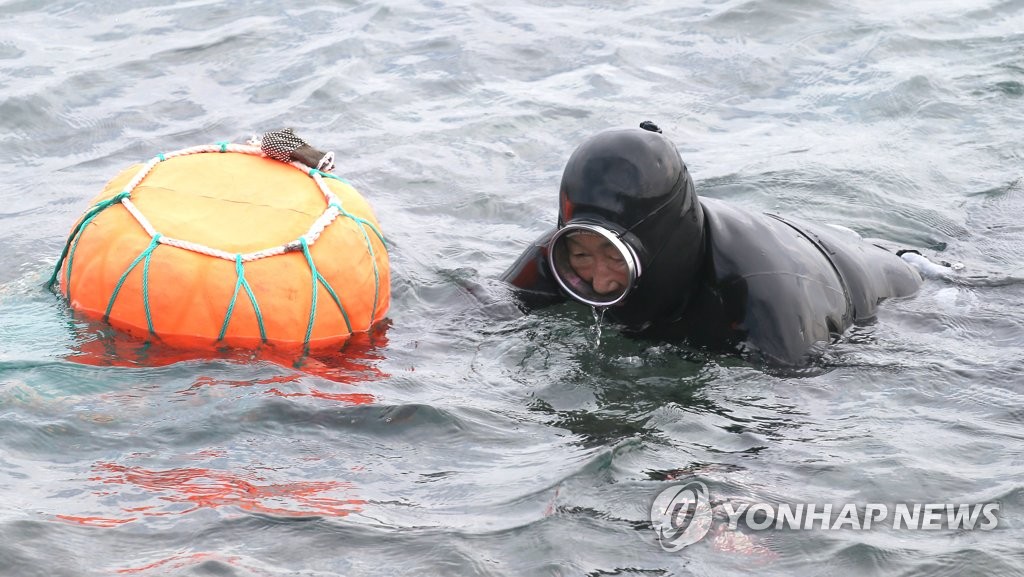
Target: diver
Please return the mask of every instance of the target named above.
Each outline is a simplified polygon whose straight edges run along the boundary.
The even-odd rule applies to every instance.
[[[807,223],[775,215],[752,212],[719,200],[697,197],[690,174],[673,143],[649,120],[636,128],[607,130],[587,139],[570,156],[561,179],[557,227],[536,240],[500,278],[515,287],[521,307],[530,309],[571,299],[601,309],[626,335],[683,342],[702,348],[741,351],[746,357],[772,365],[803,366],[854,324],[874,318],[880,300],[915,294],[923,277],[900,256],[864,240],[847,228]]]

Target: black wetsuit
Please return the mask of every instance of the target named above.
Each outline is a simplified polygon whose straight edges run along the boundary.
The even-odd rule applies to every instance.
[[[559,226],[583,222],[606,226],[637,251],[643,268],[637,284],[624,303],[609,308],[606,315],[626,331],[644,337],[686,341],[694,345],[723,349],[741,345],[771,363],[802,365],[819,344],[831,341],[855,322],[873,318],[881,299],[913,294],[922,283],[919,273],[894,254],[864,241],[848,231],[751,212],[722,201],[697,198],[689,173],[671,142],[656,132],[633,129],[608,131],[587,140],[573,154],[564,172],[560,192]],[[534,243],[501,277],[515,287],[524,305],[531,308],[567,299],[553,278],[548,262],[548,242],[553,230]]]

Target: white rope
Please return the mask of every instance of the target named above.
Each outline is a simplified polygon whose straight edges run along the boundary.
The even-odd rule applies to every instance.
[[[235,260],[235,255],[222,250],[216,249],[197,243],[182,240],[171,237],[161,236],[158,242],[166,245],[171,246],[217,258],[233,261]]]
[[[301,241],[305,240],[308,246],[312,246],[325,230],[342,213],[339,209],[341,202],[327,185],[320,173],[299,162],[291,162],[290,165],[310,176],[315,183],[327,202],[327,207],[306,232],[300,238],[288,243],[242,254],[241,259],[247,262],[280,255],[292,251],[301,250]],[[145,164],[123,190],[130,195],[143,181],[157,165],[169,159],[196,154],[231,152],[266,157],[259,146],[225,143],[227,144],[200,145],[156,156]],[[234,262],[238,255],[198,243],[161,235],[157,242],[193,252]],[[120,201],[151,238],[155,238],[158,233],[153,225],[129,198],[125,197]]]
[[[152,238],[158,233],[148,220],[131,201],[129,197],[125,197],[120,201],[131,214],[132,214],[148,235]]]

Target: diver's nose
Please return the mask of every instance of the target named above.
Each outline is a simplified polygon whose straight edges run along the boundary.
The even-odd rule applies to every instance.
[[[620,291],[624,288],[618,277],[619,275],[608,266],[608,264],[602,258],[597,264],[592,283],[593,291],[603,295],[614,293]]]

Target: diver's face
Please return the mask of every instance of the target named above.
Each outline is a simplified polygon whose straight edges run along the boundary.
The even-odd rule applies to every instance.
[[[629,283],[629,274],[628,265],[623,256],[608,240],[597,234],[575,234],[566,240],[569,254],[569,263],[574,272],[583,280],[591,285],[596,293],[605,295],[623,291]]]

